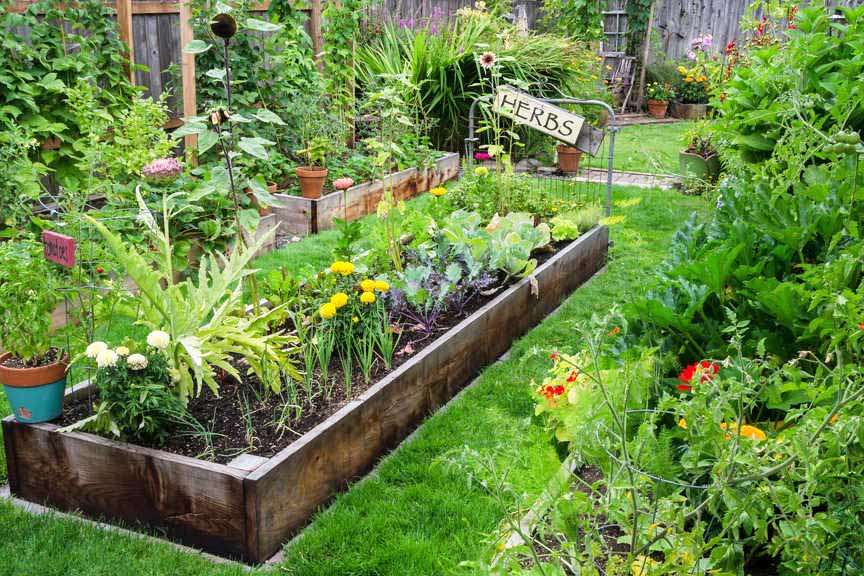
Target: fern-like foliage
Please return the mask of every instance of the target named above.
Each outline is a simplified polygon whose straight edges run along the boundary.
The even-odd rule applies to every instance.
[[[205,385],[218,396],[217,368],[239,380],[242,376],[231,362],[232,357],[241,357],[248,367],[247,374],[254,374],[268,389],[280,391],[283,376],[299,379],[299,374],[291,361],[296,349],[296,338],[280,332],[268,333],[267,325],[281,309],[260,310],[247,315],[242,298],[243,279],[255,271],[246,268],[253,256],[276,230],[271,231],[248,246],[237,246],[228,256],[205,254],[201,259],[197,280],[176,281],[172,263],[172,245],[168,231],[170,216],[167,199],[163,203],[162,229],[136,189],[139,208],[139,218],[151,239],[155,257],[146,256],[95,219],[87,217],[104,239],[138,289],[137,293],[129,295],[130,303],[118,309],[152,330],[163,330],[172,337],[168,352],[171,372],[179,397],[186,403],[191,395],[199,395]]]

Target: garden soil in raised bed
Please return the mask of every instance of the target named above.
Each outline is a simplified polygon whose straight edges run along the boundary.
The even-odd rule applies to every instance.
[[[206,434],[175,430],[164,445],[141,444],[181,455],[208,460],[224,464],[244,453],[267,458],[273,456],[290,445],[380,380],[430,345],[440,336],[497,296],[518,279],[513,279],[490,294],[474,296],[464,307],[460,314],[445,313],[433,332],[428,334],[412,329],[409,324],[399,324],[402,332],[395,350],[391,368],[387,369],[380,360],[375,362],[369,382],[355,369],[349,394],[336,353],[329,372],[333,384],[330,397],[323,401],[318,396],[311,402],[297,382],[297,402],[304,406],[301,417],[277,428],[275,422],[286,402],[287,394],[262,393],[262,387],[255,376],[245,377],[242,383],[228,377],[220,383],[220,394],[217,398],[206,388],[199,398],[191,399],[188,412],[206,429]],[[68,400],[58,425],[68,426],[92,414],[92,407],[97,398],[93,395],[83,395],[73,400]],[[534,255],[539,266],[571,242],[561,242]],[[238,371],[242,374],[246,370],[238,365]],[[247,435],[247,429],[251,431],[251,442]],[[204,437],[210,436],[210,447]]]

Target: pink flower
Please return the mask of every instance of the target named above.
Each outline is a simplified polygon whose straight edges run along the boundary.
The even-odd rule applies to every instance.
[[[474,154],[474,156],[475,160],[480,161],[485,161],[491,159],[491,155],[489,153],[485,152],[478,152]]]
[[[337,190],[346,190],[352,187],[354,184],[354,180],[348,177],[344,177],[338,179],[333,182],[333,187]]]
[[[687,52],[686,57],[690,60],[696,60],[696,55],[694,51],[692,50],[691,50]]]
[[[176,157],[170,157],[155,160],[143,167],[141,172],[144,178],[151,181],[158,182],[169,182],[175,180],[183,171],[183,167]]]

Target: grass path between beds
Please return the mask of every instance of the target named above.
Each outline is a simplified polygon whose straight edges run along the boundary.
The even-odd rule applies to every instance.
[[[640,204],[615,211],[627,218],[612,228],[613,247],[608,268],[571,296],[558,312],[517,342],[506,359],[484,370],[475,385],[425,422],[412,439],[384,459],[372,474],[341,496],[286,548],[284,561],[272,573],[303,575],[435,575],[460,573],[459,562],[477,558],[486,549],[488,536],[516,503],[494,501],[469,480],[467,471],[444,465],[444,459],[464,452],[484,461],[493,460],[499,473],[506,472],[511,485],[528,503],[536,497],[560,464],[559,454],[540,422],[534,418],[529,389],[531,380],[543,378],[550,351],[575,349],[574,325],[645,289],[644,281],[664,255],[674,231],[693,211],[706,211],[705,201],[671,192],[618,188],[615,199],[641,198]],[[3,501],[0,505],[0,555],[4,573],[56,576],[137,574],[220,575],[248,573],[238,565],[214,564],[203,558],[178,551],[170,545],[103,530],[86,523],[49,516],[33,516]],[[333,235],[326,234],[288,246],[258,262],[265,267],[299,262],[328,263]]]

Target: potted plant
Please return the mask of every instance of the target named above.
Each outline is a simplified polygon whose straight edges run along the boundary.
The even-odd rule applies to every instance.
[[[296,152],[306,158],[306,165],[297,167],[295,171],[300,181],[301,192],[303,197],[313,199],[320,198],[323,187],[327,177],[326,159],[332,147],[328,137],[315,136],[308,140],[305,148]]]
[[[0,243],[0,346],[5,352],[0,353],[0,378],[16,420],[27,423],[46,422],[60,416],[66,384],[65,377],[68,365],[68,357],[64,350],[51,345],[51,327],[52,313],[60,299],[57,291],[56,278],[49,264],[42,256],[39,243],[27,238]]]
[[[648,84],[646,90],[647,104],[649,113],[656,119],[662,119],[666,116],[670,100],[674,97],[675,93],[669,85],[664,83],[655,82]]]
[[[559,143],[556,148],[558,165],[560,171],[569,174],[574,174],[578,172],[582,152],[577,148]]]
[[[720,164],[718,152],[712,141],[712,135],[709,125],[704,121],[695,124],[687,133],[685,137],[686,148],[679,153],[679,166],[681,175],[688,180],[697,180],[711,182],[716,181],[720,173]]]
[[[680,119],[698,120],[704,118],[707,113],[707,105],[709,98],[709,84],[707,75],[700,65],[689,69],[680,65],[677,70],[679,75],[679,80],[675,91],[676,97],[672,111],[673,116]]]

